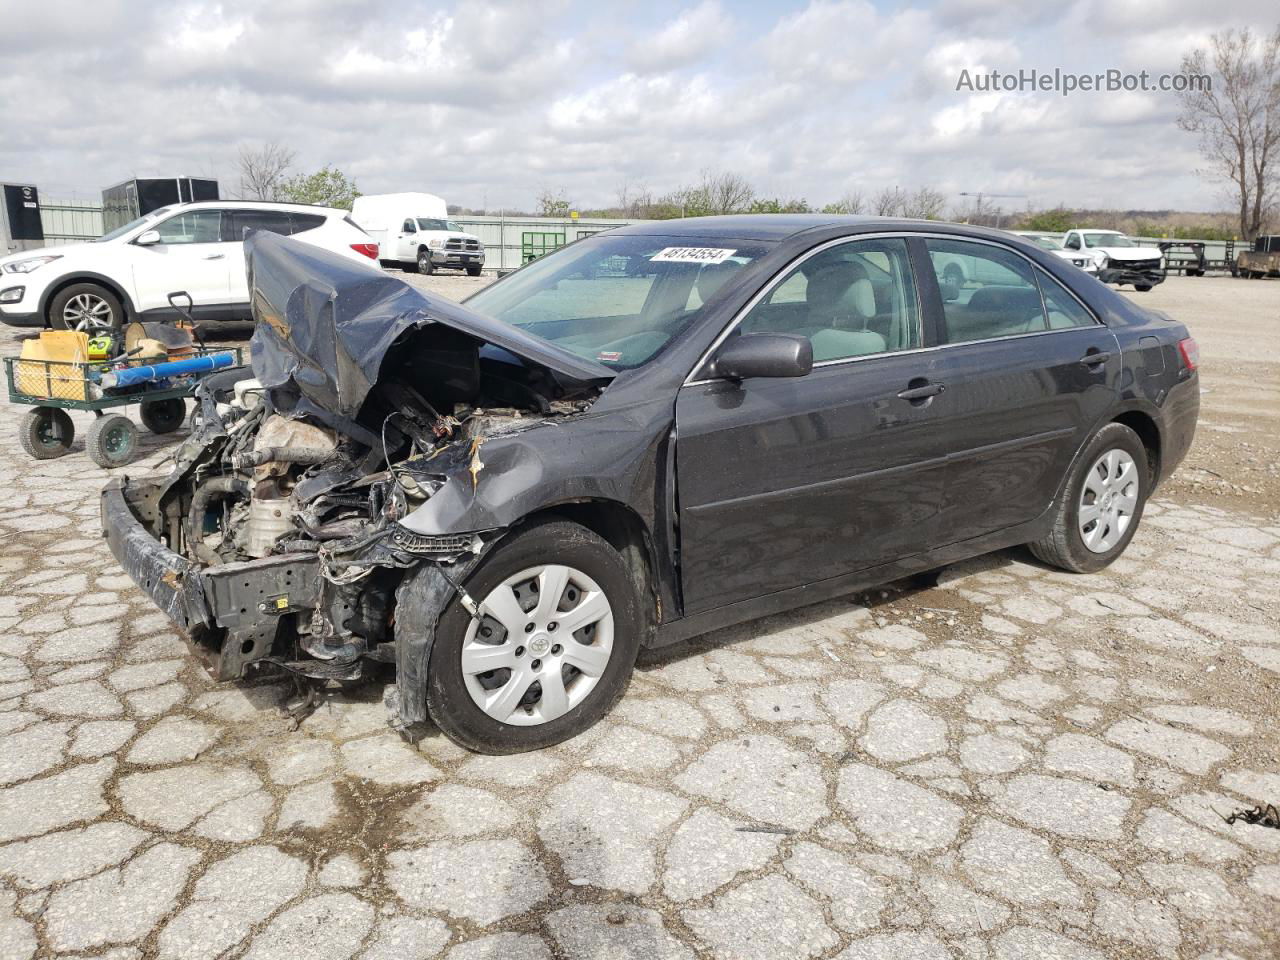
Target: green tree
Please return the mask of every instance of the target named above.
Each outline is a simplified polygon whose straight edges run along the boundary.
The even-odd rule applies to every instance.
[[[298,174],[284,181],[278,193],[281,201],[316,205],[341,209],[350,209],[355,198],[360,197],[355,181],[339,170],[327,165],[313,174]]]
[[[1059,233],[1064,233],[1077,225],[1075,216],[1069,211],[1064,208],[1058,208],[1051,210],[1039,211],[1026,219],[1023,224],[1023,229],[1042,232]]]

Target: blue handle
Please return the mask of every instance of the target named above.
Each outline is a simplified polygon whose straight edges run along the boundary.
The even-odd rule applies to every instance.
[[[209,371],[233,365],[235,358],[234,353],[221,353],[205,356],[190,358],[152,365],[128,368],[102,374],[102,384],[104,388],[111,389],[146,383],[181,375]]]

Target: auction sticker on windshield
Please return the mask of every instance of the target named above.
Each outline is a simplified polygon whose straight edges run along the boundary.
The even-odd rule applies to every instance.
[[[737,250],[731,249],[696,247],[667,247],[650,257],[650,262],[673,262],[718,264],[723,262],[733,255]]]

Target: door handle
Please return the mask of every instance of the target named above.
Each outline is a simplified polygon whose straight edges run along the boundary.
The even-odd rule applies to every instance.
[[[933,382],[921,382],[913,379],[912,383],[918,385],[910,386],[897,394],[897,398],[913,402],[924,401],[945,391],[945,384]]]
[[[1087,367],[1092,367],[1106,362],[1111,359],[1112,355],[1111,351],[1089,351],[1080,359],[1079,363]]]
[[[207,260],[217,260],[224,259],[225,254],[219,253],[214,254],[210,254],[203,257],[202,259]]]

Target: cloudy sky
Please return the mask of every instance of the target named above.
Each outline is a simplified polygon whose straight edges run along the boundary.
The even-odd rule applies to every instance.
[[[578,206],[609,205],[624,182],[663,193],[711,169],[741,172],[763,193],[824,203],[853,190],[868,194],[886,186],[933,186],[959,206],[962,191],[1025,195],[1002,202],[1008,207],[1065,205],[1207,210],[1223,208],[1221,188],[1198,177],[1194,141],[1175,127],[1176,99],[1162,93],[957,93],[960,69],[1176,72],[1181,55],[1227,25],[1275,28],[1257,0],[1082,0],[1011,3],[998,0],[940,0],[909,5],[864,0],[760,3],[579,2],[555,0],[506,4],[339,0],[203,3],[133,0],[6,2],[0,41],[0,180],[37,183],[46,197],[97,196],[102,187],[134,175],[212,174],[233,194],[239,145],[273,140],[297,150],[299,168],[334,164],[353,175],[364,193],[425,189],[467,206],[530,208],[539,190],[561,191]]]

